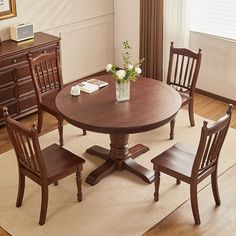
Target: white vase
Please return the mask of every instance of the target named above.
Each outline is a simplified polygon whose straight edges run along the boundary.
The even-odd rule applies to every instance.
[[[130,98],[130,81],[126,81],[128,82],[120,83],[120,84],[116,82],[116,98],[118,102],[128,101]]]

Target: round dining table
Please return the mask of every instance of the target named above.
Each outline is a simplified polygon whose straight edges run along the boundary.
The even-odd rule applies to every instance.
[[[182,101],[178,92],[173,88],[159,81],[139,76],[136,81],[131,82],[130,101],[120,102],[116,101],[115,80],[109,75],[103,75],[95,78],[109,83],[107,86],[91,93],[81,92],[79,96],[74,96],[70,95],[70,91],[71,87],[79,83],[78,81],[64,87],[58,94],[56,98],[56,105],[58,110],[65,120],[71,124],[82,129],[94,132],[109,134],[110,138],[110,148],[109,150],[97,145],[91,147],[86,150],[87,153],[106,159],[104,163],[89,174],[85,181],[91,185],[95,185],[103,178],[115,170],[128,170],[141,178],[146,182],[151,184],[154,180],[154,172],[135,162],[134,158],[148,151],[148,147],[142,144],[138,144],[129,148],[129,134],[144,132],[155,129],[164,125],[174,119],[181,106]]]

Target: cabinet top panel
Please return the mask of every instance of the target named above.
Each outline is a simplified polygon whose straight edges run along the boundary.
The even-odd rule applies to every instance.
[[[3,57],[8,56],[11,54],[19,53],[19,52],[34,48],[56,42],[60,40],[60,38],[55,36],[51,35],[41,32],[38,32],[34,34],[34,38],[20,42],[16,42],[12,40],[10,40],[2,41],[0,44],[0,58]]]

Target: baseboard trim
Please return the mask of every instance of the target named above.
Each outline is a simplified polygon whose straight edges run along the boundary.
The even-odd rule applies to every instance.
[[[98,72],[84,77],[76,80],[74,81],[72,81],[66,84],[67,85],[68,85],[72,84],[77,81],[77,82],[81,80],[88,79],[86,78],[94,77],[106,74],[106,70],[105,70]]]
[[[101,70],[103,71],[100,71],[96,73],[89,75],[85,77],[82,78],[84,79],[91,77],[94,77],[106,74],[106,70]]]
[[[236,101],[222,96],[216,95],[218,94],[211,93],[207,91],[200,89],[196,88],[196,90],[195,91],[200,94],[204,95],[217,100],[230,104],[234,104],[232,105],[236,106]]]

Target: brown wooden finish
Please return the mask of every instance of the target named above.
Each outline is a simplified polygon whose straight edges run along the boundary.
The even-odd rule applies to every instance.
[[[18,122],[10,118],[6,107],[3,108],[6,125],[11,141],[14,147],[18,163],[19,177],[18,195],[17,196],[16,207],[21,207],[23,198],[25,186],[25,175],[41,186],[42,193],[41,208],[39,223],[41,225],[45,224],[48,202],[48,185],[55,183],[59,180],[73,173],[76,173],[76,179],[78,192],[77,195],[78,201],[82,201],[81,182],[81,173],[85,160],[77,156],[56,144],[51,145],[45,149],[41,150],[39,143],[36,125],[34,124],[31,129],[25,127]]]
[[[38,106],[38,131],[40,134],[41,130],[43,121],[43,112],[45,111],[56,117],[58,120],[59,140],[60,146],[63,146],[63,119],[57,109],[55,104],[55,100],[56,96],[63,86],[62,81],[62,75],[59,57],[59,47],[56,47],[56,51],[49,53],[43,53],[36,57],[37,58],[32,58],[32,54],[28,53],[27,57],[29,64],[34,86],[36,93],[37,102]],[[84,129],[83,133],[86,134],[86,132]]]
[[[34,34],[34,39],[33,39],[18,43],[11,40],[7,40],[0,43],[0,109],[1,111],[4,106],[8,107],[9,112],[11,116],[17,119],[37,111],[37,106],[35,94],[31,77],[28,63],[26,59],[26,55],[30,50],[34,56],[36,56],[43,52],[51,52],[55,50],[56,46],[58,46],[60,38],[54,36],[39,32]],[[3,114],[0,112],[0,125],[4,124]]]
[[[208,122],[204,120],[201,132],[201,137],[197,151],[194,151],[182,144],[178,143],[153,159],[152,160],[155,173],[155,187],[154,200],[158,201],[159,197],[160,171],[176,178],[180,184],[180,180],[190,184],[190,191],[192,210],[194,218],[196,224],[200,224],[200,219],[198,207],[197,192],[197,185],[208,176],[211,175],[212,189],[216,205],[220,205],[221,202],[218,190],[217,177],[217,173],[218,161],[221,149],[229,127],[232,111],[232,105],[229,106],[225,116],[221,118],[213,124],[208,126]]]
[[[175,88],[180,94],[182,98],[182,106],[189,104],[188,105],[189,118],[191,126],[195,126],[194,117],[193,105],[194,99],[194,94],[201,63],[202,54],[200,48],[197,54],[189,49],[183,48],[174,48],[174,43],[171,41],[170,52],[168,70],[167,79],[167,83]],[[174,126],[175,124],[173,119],[170,125],[171,132],[170,133],[170,139],[174,139]]]
[[[109,83],[109,85],[101,89],[90,94],[81,92],[80,96],[76,97],[70,96],[70,89],[73,84],[62,89],[56,97],[56,106],[66,120],[70,123],[80,128],[95,132],[110,134],[110,150],[95,146],[87,150],[88,153],[99,156],[107,160],[104,164],[95,170],[88,176],[86,180],[89,184],[94,185],[100,181],[104,177],[115,170],[119,170],[126,169],[139,176],[145,181],[149,183],[153,181],[154,176],[153,172],[137,164],[133,159],[139,155],[149,150],[148,148],[140,144],[130,148],[128,147],[129,134],[147,131],[157,128],[169,122],[175,117],[181,105],[181,97],[173,88],[158,81],[142,77],[139,77],[136,81],[131,84],[131,97],[130,101],[120,103],[116,101],[115,94],[115,83],[113,78],[109,75],[105,75],[98,78]]]

